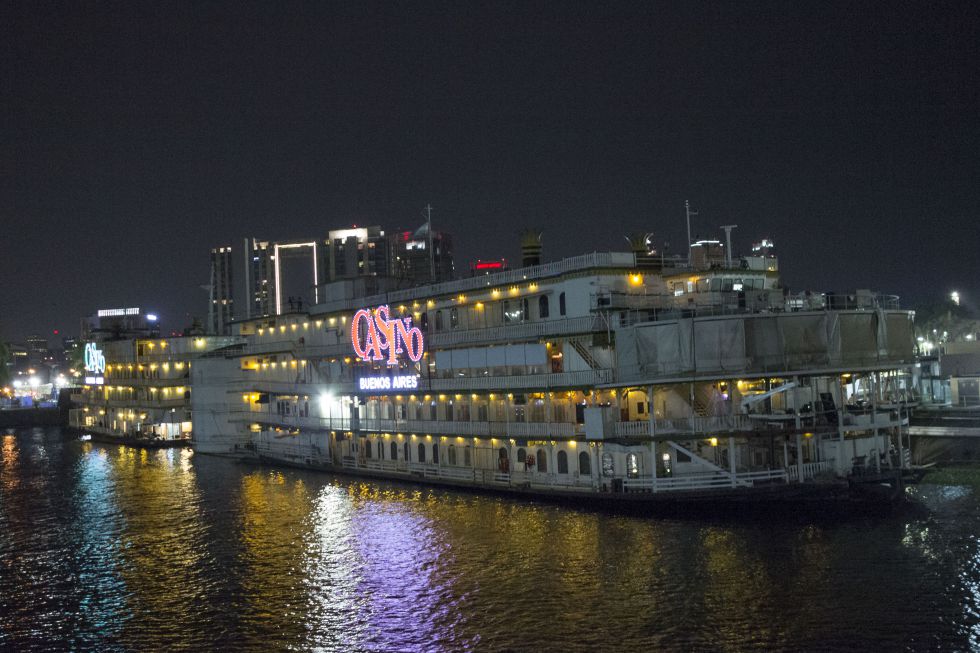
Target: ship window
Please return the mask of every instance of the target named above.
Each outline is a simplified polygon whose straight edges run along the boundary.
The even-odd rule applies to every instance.
[[[629,453],[627,456],[627,478],[639,478],[639,461],[636,453]]]
[[[458,317],[458,311],[456,307],[452,307],[450,310],[450,328],[454,329],[457,328],[459,322]]]
[[[456,457],[456,453],[455,446],[451,445],[447,448],[448,458],[448,464],[455,466],[457,462]]]
[[[530,319],[529,310],[529,303],[526,298],[521,301],[521,317],[520,319],[522,322]]]
[[[547,472],[547,463],[546,452],[542,449],[538,449],[536,456],[537,468],[539,472]]]
[[[586,476],[591,476],[591,465],[589,452],[584,451],[579,454],[579,474]]]
[[[406,440],[403,447],[403,452],[404,458],[406,462],[410,461],[410,449],[409,444]]]
[[[523,448],[519,448],[517,452],[517,463],[524,463],[526,460],[526,450]]]
[[[547,296],[541,295],[538,301],[539,305],[538,307],[539,317],[543,319],[549,317],[549,301]]]
[[[390,444],[390,454],[391,460],[397,460],[398,456],[397,443],[392,441]]]
[[[464,448],[464,464],[467,468],[471,466],[471,451],[469,445]]]
[[[433,463],[438,464],[439,462],[439,448],[437,443],[432,444],[432,459]]]
[[[435,318],[435,331],[439,331],[443,330],[443,319],[441,310],[437,310]]]
[[[365,455],[368,459],[372,457],[372,443],[369,439],[365,443]]]
[[[560,450],[557,455],[557,473],[562,474],[568,474],[568,461],[566,451]]]
[[[428,313],[424,311],[421,315],[421,328],[423,331],[427,330],[428,326]]]
[[[564,292],[559,293],[559,316],[566,316],[566,297]]]
[[[418,443],[418,463],[426,463],[426,452],[424,443]]]
[[[612,476],[614,472],[613,459],[612,455],[609,453],[603,453],[601,458],[602,466],[602,475],[608,477]]]

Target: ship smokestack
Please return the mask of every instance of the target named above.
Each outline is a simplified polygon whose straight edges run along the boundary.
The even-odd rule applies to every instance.
[[[543,233],[537,229],[529,228],[523,230],[520,236],[522,259],[522,267],[540,265],[542,246],[541,241]]]

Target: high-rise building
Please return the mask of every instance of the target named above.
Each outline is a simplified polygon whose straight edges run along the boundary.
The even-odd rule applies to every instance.
[[[331,230],[326,241],[329,273],[328,281],[334,281],[368,276],[387,277],[390,271],[388,257],[388,239],[380,226],[359,227],[355,226],[347,229]]]
[[[450,280],[454,278],[454,265],[451,234],[434,230],[429,238],[428,224],[424,224],[415,231],[404,231],[396,233],[391,240],[390,256],[391,260],[391,275],[400,286],[413,286]]]
[[[246,267],[245,288],[248,295],[244,317],[248,318],[274,314],[274,299],[275,295],[274,276],[274,251],[270,248],[271,243],[253,238],[245,239]]]
[[[293,311],[302,311],[321,302],[324,283],[371,278],[371,287],[409,287],[429,282],[451,280],[454,276],[451,235],[434,231],[430,239],[426,225],[416,230],[387,235],[379,225],[329,230],[327,237],[290,241],[267,241],[251,238],[244,240],[244,268],[241,259],[235,260],[230,246],[212,247],[208,329],[211,334],[226,335],[233,320],[279,315]]]
[[[26,342],[28,357],[32,363],[40,363],[48,353],[48,342],[46,338],[35,334],[27,337]]]
[[[210,294],[210,300],[208,316],[208,332],[212,334],[223,335],[230,333],[230,325],[234,316],[232,246],[222,246],[211,249]]]

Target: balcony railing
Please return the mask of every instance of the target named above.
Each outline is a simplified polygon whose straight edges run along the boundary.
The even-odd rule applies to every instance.
[[[652,478],[624,479],[623,483],[624,491],[631,492],[687,491],[725,488],[752,487],[757,483],[788,482],[788,475],[786,470],[778,469],[738,473],[734,475],[723,472],[702,473],[661,478]]]
[[[608,369],[543,374],[510,376],[457,377],[446,379],[431,379],[430,386],[432,391],[495,390],[549,389],[553,388],[588,388],[593,386],[612,382],[614,370]]]
[[[802,464],[804,479],[811,479],[823,474],[830,473],[834,471],[835,462],[831,460],[827,461],[811,462]],[[789,480],[796,481],[799,479],[799,470],[797,465],[789,465],[786,470]]]
[[[434,333],[427,337],[429,348],[438,348],[466,344],[473,344],[493,342],[512,342],[524,340],[536,340],[544,337],[583,334],[606,330],[606,324],[600,317],[591,315],[574,318],[528,322],[519,324]]]
[[[341,311],[387,303],[395,304],[444,295],[452,295],[492,287],[524,283],[531,281],[560,275],[565,273],[596,268],[632,268],[635,264],[635,256],[630,252],[597,252],[568,258],[549,263],[486,275],[422,286],[364,297],[339,299],[325,302],[313,308],[311,315]]]
[[[660,419],[655,420],[655,433],[651,428],[650,420],[619,422],[614,423],[614,435],[618,437],[651,437],[655,434],[660,435],[679,433],[715,434],[730,432],[754,431],[757,427],[747,415],[731,415],[729,416],[695,416],[690,418]]]

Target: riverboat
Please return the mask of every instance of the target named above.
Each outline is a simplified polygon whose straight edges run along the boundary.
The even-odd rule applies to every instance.
[[[382,279],[349,279],[321,285],[317,306],[234,323],[237,345],[203,355],[191,369],[194,450],[344,473],[588,502],[661,503],[891,500],[901,496],[910,468],[906,411],[895,407],[908,392],[914,356],[913,313],[899,308],[898,298],[860,290],[844,294],[788,292],[780,283],[777,260],[765,243],[749,256],[733,258],[714,241],[697,243],[685,260],[651,256],[642,245],[627,252],[599,252],[456,280],[399,289],[386,288]]]

